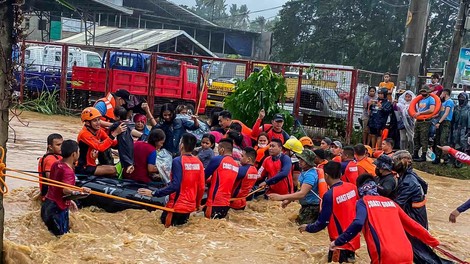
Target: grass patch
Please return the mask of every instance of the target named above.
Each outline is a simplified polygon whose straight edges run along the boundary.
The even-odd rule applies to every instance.
[[[32,111],[41,113],[49,115],[71,115],[71,113],[68,109],[64,108],[59,105],[59,90],[50,91],[49,90],[39,93],[37,98],[30,100],[26,101],[23,103],[18,105],[19,109],[27,111]]]
[[[462,179],[466,180],[470,180],[470,167],[465,165],[461,168],[455,168],[450,164],[445,164],[447,165],[441,164],[435,165],[430,162],[413,162],[413,168],[430,174],[452,178]]]

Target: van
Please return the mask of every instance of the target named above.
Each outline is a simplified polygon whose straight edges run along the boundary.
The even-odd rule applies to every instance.
[[[39,72],[57,70],[61,69],[62,59],[62,46],[47,45],[45,46],[31,46],[26,48],[25,53],[25,59],[26,71],[32,71]],[[101,58],[99,54],[95,52],[82,50],[81,48],[69,47],[69,50],[67,67],[70,72],[73,66],[78,66],[98,68],[101,67]]]

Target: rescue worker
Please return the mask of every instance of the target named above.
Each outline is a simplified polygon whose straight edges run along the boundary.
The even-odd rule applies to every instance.
[[[96,160],[99,154],[107,150],[112,146],[116,146],[117,142],[116,137],[127,129],[124,124],[120,124],[109,136],[101,126],[101,114],[95,107],[86,107],[81,114],[81,120],[84,124],[83,129],[79,132],[77,141],[80,149],[80,154],[77,165],[75,169],[76,173],[90,175],[99,175],[116,176],[116,167],[112,165],[97,165]]]
[[[391,138],[387,138],[382,141],[382,150],[383,154],[384,154],[390,157],[394,154],[393,147],[394,149],[394,140]]]
[[[429,133],[430,128],[431,124],[431,118],[427,119],[416,120],[414,138],[413,140],[415,144],[414,149],[413,160],[417,162],[422,162],[426,161],[426,154],[428,149]],[[433,113],[435,109],[436,103],[434,98],[428,95],[431,91],[427,85],[425,85],[419,91],[423,99],[420,100],[417,105],[417,111],[413,118],[417,118],[421,115],[425,115]],[[422,149],[422,154],[420,158],[418,154],[420,149]]]
[[[160,218],[165,227],[182,225],[188,222],[190,214],[195,211],[200,207],[205,188],[204,168],[202,162],[195,156],[191,154],[196,146],[197,140],[195,136],[189,133],[184,133],[181,138],[179,151],[181,155],[173,159],[171,170],[171,181],[165,188],[159,189],[153,191],[148,189],[142,188],[138,189],[138,193],[145,196],[163,197],[169,194],[169,200],[165,207],[173,209],[176,212],[163,211]]]
[[[320,191],[320,185],[319,176],[316,169],[314,167],[315,154],[313,151],[306,149],[301,154],[297,154],[302,171],[302,172],[299,178],[300,188],[298,192],[287,194],[280,194],[272,193],[268,194],[270,200],[278,201],[282,201],[282,207],[284,208],[293,201],[298,200],[301,205],[301,207],[297,221],[300,224],[314,223],[318,218],[320,210],[320,198],[327,192],[327,187],[324,178],[322,178],[321,187],[322,185],[322,191]]]
[[[259,171],[260,179],[264,181],[259,184],[259,187],[268,187],[266,194],[272,193],[283,194],[288,194],[293,193],[292,165],[291,159],[286,155],[282,153],[282,142],[279,138],[274,138],[270,143],[269,154],[271,155],[265,159]]]
[[[296,155],[297,154],[301,154],[304,149],[301,142],[296,138],[296,137],[292,136],[283,144],[284,151],[285,149],[284,154],[285,154],[291,158],[292,166],[291,172],[293,180],[294,191],[297,191],[299,186],[298,181],[299,176],[301,172],[301,169],[299,164],[299,160]]]
[[[359,198],[355,184],[341,181],[341,167],[338,162],[330,161],[324,166],[325,176],[325,180],[330,188],[323,197],[320,214],[318,220],[313,223],[302,225],[298,228],[300,232],[306,231],[310,233],[316,233],[328,226],[328,233],[331,241],[336,240],[353,221],[355,217],[355,211],[356,203]],[[351,263],[355,263],[355,251],[360,248],[360,236],[358,235],[343,246],[339,251],[339,255],[334,259],[335,252],[330,250],[328,254],[328,262]]]
[[[299,139],[299,140],[302,144],[304,148],[307,148],[313,150],[314,144],[311,138],[307,136],[305,136]]]
[[[320,149],[322,149],[326,151],[329,151],[332,143],[332,140],[328,137],[326,137],[322,139],[320,145]]]
[[[388,155],[382,154],[373,162],[376,166],[376,175],[377,189],[379,194],[386,197],[394,199],[397,186],[397,182],[392,172],[393,165],[393,161]]]
[[[448,153],[454,157],[457,161],[462,163],[469,164],[470,166],[470,155],[464,153],[452,148],[448,146],[443,146],[445,147],[438,146],[443,152],[444,153]]]
[[[456,209],[449,215],[449,221],[453,223],[457,222],[456,221],[456,218],[462,213],[466,211],[470,208],[470,199],[461,205]]]
[[[323,169],[323,166],[328,162],[327,157],[327,151],[326,151],[323,149],[316,149],[315,151],[314,149],[315,156],[315,160],[314,162],[317,168],[322,169]]]
[[[425,204],[426,204],[427,183],[414,172],[411,164],[412,158],[410,153],[405,150],[401,150],[392,155],[393,163],[393,170],[398,173],[398,184],[395,198],[393,199],[403,210],[406,214],[425,228],[428,229],[428,222],[426,208]],[[420,264],[433,263],[451,263],[446,260],[441,258],[432,251],[432,249],[418,239],[407,234],[413,249],[413,257],[414,263]]]
[[[470,113],[469,96],[467,93],[463,92],[458,95],[458,103],[456,107],[455,105],[453,116],[452,123],[451,146],[457,150],[464,153],[468,150],[469,146],[470,128]],[[454,167],[462,167],[461,163],[454,159]]]
[[[230,201],[231,195],[239,170],[238,164],[232,157],[233,144],[232,140],[224,138],[219,142],[218,149],[219,156],[213,157],[205,170],[205,177],[210,184],[205,210],[205,217],[213,219],[218,219],[225,218],[230,208]]]
[[[342,153],[341,172],[341,181],[351,183],[355,185],[357,183],[356,182],[358,175],[359,177],[357,164],[354,159],[354,151],[353,147],[349,146],[345,146]]]
[[[271,124],[267,124],[261,125],[262,121],[265,116],[265,110],[261,108],[258,118],[253,126],[251,136],[256,139],[261,132],[266,132],[268,136],[268,140],[270,141],[275,138],[280,139],[283,144],[289,139],[289,134],[283,130],[284,121],[284,116],[279,113],[274,115]]]
[[[128,109],[128,105],[131,103],[129,91],[124,89],[120,89],[113,93],[108,93],[105,97],[98,99],[94,105],[94,107],[98,110],[101,115],[101,121],[102,119],[101,126],[107,128],[111,126],[115,119],[114,110],[118,107],[122,106]]]
[[[127,109],[131,102],[130,97],[130,93],[124,89],[120,89],[113,93],[108,93],[105,97],[98,99],[93,107],[97,109],[101,115],[101,127],[108,129],[114,122],[116,118],[114,111],[119,107],[123,107]],[[114,165],[114,158],[113,160],[111,149],[107,149],[107,150],[99,153],[98,158],[100,164],[105,165]],[[142,134],[133,129],[132,136],[140,137]]]
[[[61,146],[63,142],[63,138],[60,134],[54,133],[47,136],[47,149],[46,153],[39,159],[38,164],[38,168],[39,176],[45,178],[49,178],[51,167],[55,162],[62,159],[61,152]],[[43,180],[39,178],[39,186],[43,202],[46,194],[47,194],[48,186],[42,184]]]
[[[372,158],[367,156],[367,153],[370,153],[363,144],[359,143],[354,148],[354,153],[357,164],[358,170],[358,175],[360,175],[366,173],[376,176],[375,172],[376,168],[376,167],[373,163],[373,162]]]
[[[408,216],[398,205],[388,198],[380,196],[377,190],[377,186],[371,174],[364,174],[359,176],[357,183],[360,198],[356,204],[356,217],[350,226],[334,241],[330,245],[330,249],[335,249],[343,246],[357,236],[358,233],[362,230],[367,245],[371,263],[376,264],[401,263],[413,263],[413,253],[411,244],[406,235],[407,233],[432,247],[436,247],[440,244],[438,240],[429,234],[427,230]]]
[[[388,117],[393,111],[393,107],[391,103],[387,98],[388,90],[387,88],[381,88],[378,92],[378,100],[372,100],[369,108],[370,114],[368,125],[370,131],[371,145],[374,149],[376,146],[380,149],[381,148],[382,134],[383,130],[385,129]]]
[[[341,142],[339,141],[333,141],[330,146],[331,153],[332,155],[331,160],[332,160],[339,163],[341,162],[341,158],[343,150],[343,147]]]
[[[437,121],[435,125],[436,133],[436,137],[434,141],[438,145],[448,145],[451,123],[453,117],[453,113],[455,105],[453,100],[450,98],[451,92],[449,89],[444,89],[441,95],[442,104]],[[444,160],[444,164],[448,162],[448,156],[442,153],[439,148],[436,149],[434,144],[433,150],[434,150],[436,154],[436,159],[431,163],[436,164],[440,164],[442,158]]]
[[[258,178],[258,171],[254,165],[256,158],[256,152],[252,147],[247,147],[242,151],[242,155],[240,161],[241,166],[239,169],[237,177],[234,185],[232,191],[232,200],[230,203],[230,208],[237,210],[244,210],[246,205],[246,197],[250,192],[255,184]]]

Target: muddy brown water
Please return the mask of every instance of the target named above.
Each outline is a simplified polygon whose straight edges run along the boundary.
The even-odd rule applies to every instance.
[[[165,229],[159,222],[160,211],[150,212],[139,210],[129,210],[113,214],[104,212],[96,208],[87,208],[70,215],[71,232],[57,239],[49,233],[40,218],[40,204],[37,198],[39,191],[35,184],[18,180],[6,179],[11,191],[4,198],[5,214],[4,250],[7,263],[54,263],[66,261],[70,263],[326,263],[326,254],[329,242],[326,230],[317,234],[299,233],[295,224],[291,221],[300,207],[296,203],[283,210],[277,202],[261,201],[249,202],[246,211],[230,211],[228,220],[208,220],[199,216],[192,216],[188,225]],[[429,184],[428,202],[427,206],[431,233],[438,238],[449,251],[465,260],[470,261],[470,211],[458,217],[458,221],[455,225],[448,222],[449,213],[470,197],[470,182],[419,173]],[[7,165],[12,168],[36,171],[37,159],[45,152],[47,135],[54,132],[60,133],[67,139],[75,139],[81,125],[79,118],[58,116],[48,116],[26,112],[21,115],[21,120],[30,124],[26,127],[15,119],[10,123],[16,132],[16,143],[14,143],[12,129],[9,134]],[[369,259],[363,239],[362,246],[357,253],[357,263],[368,263]]]

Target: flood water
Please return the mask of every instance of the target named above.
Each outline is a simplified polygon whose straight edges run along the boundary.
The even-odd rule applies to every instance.
[[[192,216],[188,225],[165,229],[159,222],[160,211],[150,212],[142,210],[129,210],[118,213],[107,213],[95,208],[87,208],[70,215],[71,227],[70,233],[58,238],[49,233],[40,218],[40,203],[37,198],[39,191],[35,184],[18,180],[6,179],[11,191],[4,198],[5,214],[4,250],[7,263],[51,263],[67,261],[69,263],[326,263],[329,240],[326,230],[317,234],[299,233],[295,224],[291,221],[300,207],[294,203],[283,210],[278,202],[260,201],[249,202],[246,211],[230,211],[228,220],[208,220],[200,216]],[[418,173],[429,183],[428,204],[428,211],[430,230],[451,253],[470,262],[470,212],[460,215],[456,224],[448,223],[448,214],[470,197],[470,182]],[[26,128],[14,118],[10,124],[16,130],[16,143],[13,142],[13,134],[11,129],[8,147],[7,166],[12,168],[35,171],[37,167],[37,158],[43,155],[46,148],[46,139],[49,134],[55,132],[62,134],[65,139],[75,139],[81,126],[79,118],[56,116],[46,116],[34,113],[23,113],[20,117],[22,121],[30,123]],[[357,263],[368,263],[369,259],[363,239],[362,246],[357,253]]]

